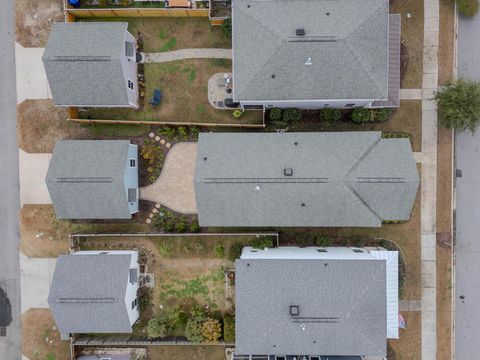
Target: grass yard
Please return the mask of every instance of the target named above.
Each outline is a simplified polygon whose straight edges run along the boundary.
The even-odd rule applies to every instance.
[[[103,108],[89,108],[87,112],[78,113],[83,118],[121,120],[132,120],[207,123],[224,123],[262,124],[263,111],[246,111],[239,120],[234,118],[231,110],[218,110],[212,107],[208,100],[208,79],[217,72],[231,72],[231,61],[219,59],[193,59],[165,63],[145,64],[145,92],[146,104],[142,110],[125,109],[119,108],[115,109]],[[155,88],[160,88],[163,94],[160,106],[148,105],[148,100],[153,94]]]
[[[150,293],[148,304],[145,310],[141,312],[141,319],[134,328],[134,334],[145,336],[145,329],[149,319],[177,306],[188,312],[195,306],[199,306],[211,312],[223,314],[232,311],[234,307],[234,297],[233,286],[226,286],[224,271],[233,267],[234,263],[228,259],[229,249],[236,243],[248,244],[254,239],[256,235],[234,236],[223,235],[219,236],[201,236],[189,237],[184,236],[166,237],[91,237],[81,241],[81,250],[95,250],[128,249],[137,248],[147,260],[147,272],[155,274],[155,287]],[[182,335],[183,329],[177,329],[176,335]]]
[[[20,211],[20,231],[21,235],[20,248],[21,252],[30,257],[55,257],[61,254],[68,254],[69,245],[69,234],[77,232],[95,233],[98,232],[140,232],[149,231],[150,227],[146,224],[132,221],[114,222],[74,222],[66,220],[58,220],[55,216],[53,205],[30,205],[26,204]]]
[[[22,315],[22,352],[29,360],[62,360],[70,358],[70,345],[69,341],[61,341],[59,332],[56,328],[52,315],[49,309],[30,309]]]
[[[225,35],[220,27],[210,25],[208,18],[196,17],[167,17],[135,18],[107,17],[103,18],[97,17],[92,18],[81,18],[76,21],[97,22],[127,22],[129,31],[135,38],[140,31],[142,34],[144,45],[144,51],[147,53],[163,52],[189,48],[231,48],[231,40]]]
[[[399,330],[400,339],[389,339],[388,342],[396,354],[396,360],[417,360],[421,359],[421,312],[402,312],[405,319],[407,328]]]
[[[410,135],[413,151],[421,151],[421,131],[422,127],[421,122],[421,100],[409,100],[407,101],[401,101],[400,107],[394,111],[390,119],[384,122],[376,122],[361,124],[356,124],[352,122],[341,122],[331,123],[315,119],[305,120],[298,124],[289,127],[289,131],[305,131],[309,132],[322,131],[380,131],[388,133],[407,133]]]
[[[147,347],[147,354],[149,359],[156,360],[160,359],[177,360],[184,360],[188,359],[195,360],[225,360],[225,346],[198,346],[192,345],[190,346],[153,346]]]
[[[423,66],[423,37],[424,15],[424,2],[417,0],[392,0],[390,8],[390,13],[395,14],[401,14],[401,34],[402,42],[407,50],[402,55],[407,63],[406,69],[402,75],[401,88],[422,88]],[[410,17],[406,16],[410,13]]]
[[[440,8],[440,17],[439,48],[439,86],[447,85],[446,84],[453,79],[454,63],[454,40],[455,36],[454,21],[455,15],[454,6],[454,2],[450,0],[439,0]]]

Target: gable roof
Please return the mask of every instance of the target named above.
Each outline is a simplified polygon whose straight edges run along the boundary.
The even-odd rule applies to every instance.
[[[131,259],[131,254],[93,254],[85,255],[60,255],[57,259],[56,266],[48,298],[48,303],[53,315],[55,322],[61,333],[128,333],[132,332],[125,301],[126,291],[129,278],[129,271]]]
[[[308,100],[331,99],[388,99],[388,0],[314,0],[235,0],[232,4],[234,100],[238,101],[257,100]],[[296,36],[296,29],[304,29],[305,36]],[[307,59],[311,59],[311,65],[305,65]]]
[[[384,220],[405,220],[409,219],[419,183],[419,179],[409,139],[383,139],[380,132],[342,132],[331,133],[201,133],[199,137],[195,177],[196,202],[201,226],[258,226],[379,227]],[[292,169],[293,176],[285,176],[284,169]]]
[[[63,106],[128,106],[129,102],[125,82],[121,61],[125,46],[125,35],[128,24],[120,22],[103,23],[95,22],[78,22],[76,23],[54,23],[48,41],[42,60],[45,68],[54,103]]]
[[[65,140],[56,142],[47,174],[46,182],[55,210],[57,218],[62,219],[129,219],[131,216],[128,205],[127,192],[124,183],[124,173],[127,165],[128,149],[130,144],[129,140]]]
[[[359,355],[382,356],[386,355],[386,315],[385,262],[376,260],[302,259],[242,259],[236,261],[235,289],[236,299],[236,354],[283,355]],[[288,313],[291,305],[299,305],[299,316],[305,319],[295,319]],[[317,318],[334,318],[329,320]]]

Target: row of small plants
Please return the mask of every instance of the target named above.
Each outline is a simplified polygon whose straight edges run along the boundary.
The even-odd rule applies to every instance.
[[[200,307],[195,307],[190,311],[186,311],[177,305],[165,310],[157,316],[150,319],[147,325],[147,334],[150,339],[158,339],[165,338],[169,336],[184,336],[190,341],[194,343],[217,343],[222,340],[227,343],[234,343],[235,339],[235,320],[233,316],[229,314],[224,315],[222,320],[221,314],[213,314],[206,311]]]
[[[178,215],[171,211],[167,210],[160,210],[154,217],[152,222],[154,227],[158,229],[162,230],[167,233],[182,233],[187,232],[192,233],[196,233],[200,232],[200,227],[198,221],[196,217],[192,218],[186,217],[187,216]]]
[[[371,122],[382,122],[388,120],[391,114],[391,110],[386,108],[382,109],[377,109],[357,108],[350,110],[345,110],[329,108],[319,110],[319,119],[326,122],[333,123],[340,121],[345,118],[345,114],[349,114],[348,119],[355,123],[361,124]],[[292,108],[283,109],[277,108],[273,108],[269,110],[269,119],[274,122],[286,125],[298,123],[302,118],[302,112],[300,109]]]
[[[160,136],[166,137],[170,141],[196,141],[201,130],[197,127],[189,127],[181,126],[177,127],[167,126],[163,126],[158,129],[156,133]]]

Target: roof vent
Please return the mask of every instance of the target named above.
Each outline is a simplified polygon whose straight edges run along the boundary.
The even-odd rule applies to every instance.
[[[299,316],[299,306],[297,305],[290,305],[289,310],[290,315],[293,316]]]
[[[302,28],[297,28],[296,31],[296,36],[305,36],[305,30]]]
[[[293,176],[293,169],[291,168],[284,168],[284,176]]]
[[[311,57],[308,57],[305,62],[305,65],[310,66],[308,65],[312,65],[312,61]]]

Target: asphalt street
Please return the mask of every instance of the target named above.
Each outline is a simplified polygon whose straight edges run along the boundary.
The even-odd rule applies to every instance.
[[[473,134],[456,134],[456,143],[457,176],[456,195],[456,244],[455,248],[456,256],[456,285],[455,346],[456,360],[478,359],[480,331],[480,223],[480,130]],[[480,14],[472,19],[460,18],[459,25],[458,56],[458,76],[460,77],[480,79]]]
[[[0,178],[1,189],[0,214],[0,310],[0,326],[6,326],[7,333],[6,337],[0,336],[0,360],[21,359],[20,340],[20,277],[18,248],[19,238],[19,227],[18,222],[19,200],[18,153],[16,139],[16,90],[14,40],[14,21],[13,0],[0,0],[0,78],[2,82],[0,89]]]

